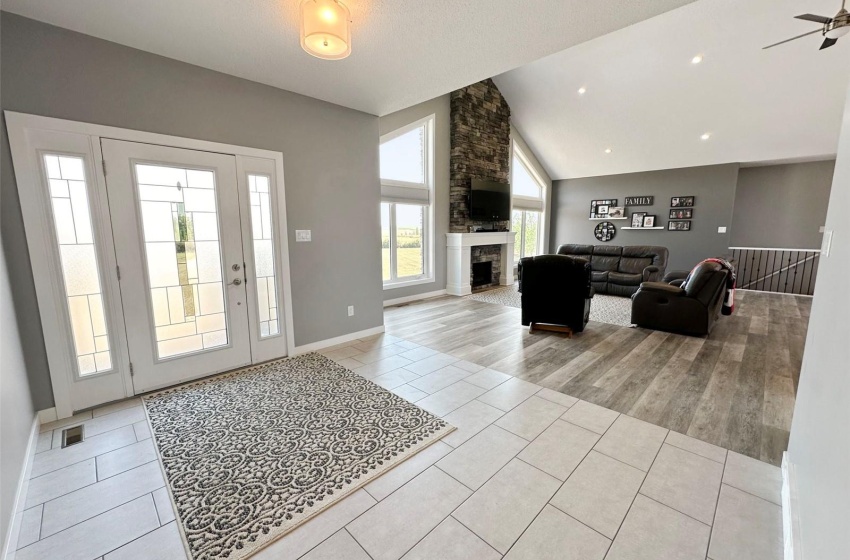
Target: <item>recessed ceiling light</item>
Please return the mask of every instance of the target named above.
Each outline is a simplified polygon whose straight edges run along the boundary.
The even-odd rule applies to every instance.
[[[701,140],[705,141],[710,139],[711,138],[711,134],[707,132],[700,136]]]
[[[607,148],[603,151],[607,154],[611,154],[612,153],[612,149],[611,148]]]
[[[578,94],[580,95],[584,95],[586,92],[586,88],[584,87],[580,87],[578,90]]]
[[[695,65],[701,63],[703,60],[703,56],[701,55],[696,55],[691,59],[691,63]]]

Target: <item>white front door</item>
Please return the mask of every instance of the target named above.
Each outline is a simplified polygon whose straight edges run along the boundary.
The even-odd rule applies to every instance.
[[[106,181],[129,351],[134,392],[139,393],[250,364],[252,360],[248,299],[241,223],[240,205],[236,156],[118,140],[102,139],[101,144],[106,171]]]

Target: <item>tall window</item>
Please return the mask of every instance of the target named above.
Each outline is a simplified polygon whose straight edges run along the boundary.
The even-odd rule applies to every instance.
[[[513,143],[511,172],[512,176],[512,221],[511,230],[515,232],[514,257],[515,262],[524,257],[537,255],[542,251],[543,235],[543,214],[545,199],[545,183],[534,170],[527,157],[516,143]]]
[[[433,239],[432,235],[433,173],[433,139],[434,115],[381,137],[380,154],[380,169],[382,192],[382,200],[380,209],[381,225],[382,276],[385,289],[433,281]]]

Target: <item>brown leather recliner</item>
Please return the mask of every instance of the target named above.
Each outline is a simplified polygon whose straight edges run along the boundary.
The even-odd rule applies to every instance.
[[[589,320],[590,304],[593,293],[591,285],[591,267],[587,260],[560,255],[541,255],[521,259],[523,274],[522,280],[523,286],[521,300],[522,324],[527,326],[533,323],[540,323],[569,326],[573,332],[581,332]]]
[[[631,323],[643,327],[695,336],[704,336],[709,334],[715,323],[720,316],[729,272],[714,262],[701,262],[684,281],[671,275],[667,278],[672,282],[644,282],[632,297],[632,308]]]

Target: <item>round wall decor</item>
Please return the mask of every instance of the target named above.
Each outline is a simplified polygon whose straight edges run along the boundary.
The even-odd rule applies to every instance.
[[[615,237],[616,233],[616,227],[610,222],[605,221],[600,223],[595,227],[594,234],[597,239],[602,242],[606,242],[610,241]]]

